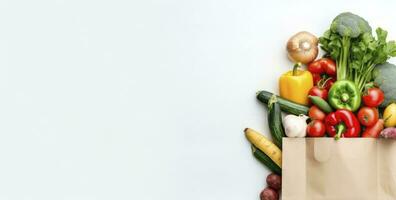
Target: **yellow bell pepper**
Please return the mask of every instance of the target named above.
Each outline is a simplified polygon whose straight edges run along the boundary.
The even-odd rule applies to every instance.
[[[282,75],[279,79],[279,85],[280,95],[281,97],[299,104],[308,105],[308,94],[309,90],[313,87],[313,79],[312,75],[309,71],[299,70],[297,69],[302,65],[298,62],[294,67],[292,71],[289,71]]]
[[[383,118],[385,121],[385,127],[395,127],[396,125],[396,104],[394,103],[390,103],[385,109],[383,114]]]

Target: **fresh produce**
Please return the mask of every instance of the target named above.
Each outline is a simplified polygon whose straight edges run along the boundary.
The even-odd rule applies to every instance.
[[[325,119],[326,115],[325,113],[316,106],[312,106],[309,110],[308,116],[313,120],[321,120],[321,121]],[[286,134],[287,136],[287,133]]]
[[[271,188],[277,191],[281,189],[281,176],[277,175],[277,174],[272,173],[268,175],[266,179],[267,185]]]
[[[352,80],[355,84],[361,93],[364,89],[365,85],[372,81],[372,72],[376,65],[384,63],[391,57],[396,56],[396,43],[393,41],[386,42],[387,32],[379,27],[376,31],[377,37],[372,36],[372,30],[368,22],[359,16],[348,12],[339,15],[334,19],[329,30],[328,29],[320,39],[321,48],[326,51],[329,56],[336,60],[337,66],[337,80]]]
[[[311,62],[308,66],[308,71],[309,71],[313,74],[319,74],[320,76],[325,75],[328,77],[335,77],[336,75],[336,63],[332,60],[328,58],[321,58],[313,62]]]
[[[314,82],[314,86],[318,84],[320,80],[325,80],[332,77],[334,79],[328,79],[334,81],[334,80],[336,77],[336,65],[334,61],[328,58],[321,58],[309,64],[307,69],[310,71],[313,77]]]
[[[303,31],[292,36],[287,43],[287,45],[288,57],[294,62],[300,62],[305,64],[308,63],[312,62],[317,57],[318,53],[318,38],[309,32]]]
[[[273,172],[279,175],[282,173],[280,172],[282,172],[280,167],[272,161],[270,157],[268,156],[263,152],[252,145],[251,147],[253,155],[261,162],[266,166]]]
[[[315,86],[313,87],[312,87],[308,93],[309,96],[316,96],[321,98],[325,100],[327,100],[328,96],[328,90],[322,86]]]
[[[273,143],[264,136],[252,129],[248,128],[247,127],[244,131],[247,139],[256,147],[262,151],[268,156],[281,168],[282,158],[282,154],[280,149]]]
[[[308,117],[304,115],[295,116],[297,115],[288,115],[283,118],[283,123],[285,130],[286,136],[289,137],[305,137],[306,135],[306,130],[307,124],[306,119],[307,121]]]
[[[324,81],[324,88],[325,88],[329,91],[330,89],[336,81],[336,79],[332,77],[329,78],[324,80],[323,78],[322,81]]]
[[[381,65],[376,66],[373,73],[374,81],[375,85],[378,85],[383,92],[385,97],[384,101],[381,105],[381,107],[385,107],[391,103],[396,101],[396,86],[395,82],[396,72],[396,66],[388,62]]]
[[[384,93],[378,88],[372,87],[374,88],[368,88],[364,93],[362,97],[363,102],[366,106],[373,107],[378,107],[384,100]]]
[[[359,111],[357,116],[359,121],[362,125],[367,126],[369,127],[374,125],[378,121],[379,117],[379,114],[377,109],[372,107],[362,107]]]
[[[361,103],[361,94],[359,90],[356,86],[352,81],[343,80],[341,81],[337,81],[331,88],[329,92],[329,95],[328,100],[330,104],[333,108],[340,109],[345,109],[349,110],[353,112],[357,110],[359,107]]]
[[[377,138],[379,137],[381,132],[384,128],[384,121],[383,119],[379,119],[373,126],[367,127],[366,128],[362,134],[362,137],[366,137]]]
[[[309,108],[306,106],[292,102],[288,100],[282,98],[278,96],[276,96],[281,110],[287,113],[297,115],[304,114],[302,115],[307,115],[308,113]],[[257,99],[263,103],[267,105],[270,99],[274,94],[270,92],[266,91],[261,91],[257,93]]]
[[[359,37],[365,33],[371,34],[371,28],[366,20],[357,15],[353,14],[349,12],[345,12],[340,14],[332,21],[330,29],[326,31],[322,37],[321,36],[319,40],[322,49],[328,53],[337,63],[337,80],[344,80],[348,78],[349,72],[347,67],[348,65],[348,60],[350,59],[351,47],[352,40]]]
[[[355,137],[374,138],[382,137],[396,139],[396,65],[385,62],[392,57],[396,57],[396,42],[387,40],[387,31],[377,27],[373,35],[372,29],[368,22],[361,17],[349,12],[339,14],[334,18],[328,30],[318,39],[313,35],[305,31],[297,33],[290,38],[287,44],[288,57],[295,63],[293,70],[288,71],[279,77],[279,97],[268,91],[261,91],[257,93],[257,99],[268,106],[268,123],[273,142],[257,132],[249,128],[245,129],[245,135],[252,144],[252,154],[273,172],[266,179],[268,187],[261,192],[260,199],[265,200],[272,200],[279,199],[279,193],[281,189],[282,157],[282,140],[284,136],[292,138],[315,137],[334,137],[336,141],[342,137],[349,138]],[[318,52],[318,42],[325,53],[322,58],[316,59]],[[307,66],[307,70],[299,69],[303,63]],[[282,121],[282,110],[286,114]],[[296,139],[284,139],[287,141]]]
[[[325,119],[326,130],[329,136],[333,137],[337,140],[341,137],[359,137],[359,135],[361,128],[358,120],[352,112],[348,110],[344,109],[340,109],[327,115]]]
[[[370,34],[366,34],[362,37],[361,41],[355,41],[352,46],[352,52],[350,66],[350,71],[352,71],[353,76],[351,80],[353,80],[361,92],[364,90],[366,84],[371,82],[373,76],[372,74],[374,69],[377,65],[385,63],[390,57],[396,56],[396,45],[395,41],[386,42],[387,35],[387,31],[380,28],[376,29],[377,38],[375,38]]]
[[[388,127],[390,128],[385,128],[385,129],[381,131],[380,136],[384,138],[395,139],[396,139],[396,128],[394,127]]]
[[[315,96],[309,96],[310,101],[319,108],[323,111],[327,113],[329,113],[333,111],[333,110],[329,104],[323,99],[319,97]]]
[[[286,136],[285,135],[282,120],[281,110],[278,102],[277,101],[276,95],[273,95],[270,100],[268,104],[268,122],[273,141],[281,150],[282,146],[282,137]]]
[[[279,85],[280,95],[281,97],[291,101],[297,103],[305,105],[308,105],[308,98],[307,98],[309,90],[313,87],[313,79],[311,74],[309,71],[299,70],[298,69],[301,65],[302,64],[299,63],[295,64],[293,70],[289,71],[282,75],[279,79]]]
[[[260,196],[260,200],[278,200],[279,198],[279,194],[274,189],[267,187],[269,188],[265,188],[261,193]]]
[[[312,120],[308,125],[306,130],[307,134],[307,136],[312,137],[321,137],[325,136],[326,130],[325,124],[322,121],[318,120]]]
[[[385,121],[384,123],[385,127],[395,127],[396,125],[396,103],[390,103],[385,109],[383,114],[383,118]]]

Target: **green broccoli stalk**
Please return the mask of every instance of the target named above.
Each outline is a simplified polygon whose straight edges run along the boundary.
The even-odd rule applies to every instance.
[[[326,51],[337,63],[337,80],[351,79],[352,74],[352,70],[348,69],[348,65],[349,61],[351,46],[351,41],[359,37],[365,33],[371,34],[371,28],[367,21],[357,15],[353,14],[349,12],[345,12],[338,15],[333,21],[329,30],[325,32],[323,36],[319,40],[322,49]]]

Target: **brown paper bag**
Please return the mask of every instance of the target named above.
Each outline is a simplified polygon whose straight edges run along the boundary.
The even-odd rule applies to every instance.
[[[283,138],[282,167],[282,200],[396,200],[396,140],[357,138],[342,138],[336,142],[333,138]]]

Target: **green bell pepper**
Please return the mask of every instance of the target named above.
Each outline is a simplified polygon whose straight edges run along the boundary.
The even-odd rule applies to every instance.
[[[360,106],[361,102],[361,94],[358,88],[355,84],[354,82],[346,80],[342,80],[334,83],[329,92],[328,96],[328,100],[331,106],[337,109],[345,109],[349,110],[353,112],[357,110]]]

